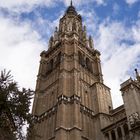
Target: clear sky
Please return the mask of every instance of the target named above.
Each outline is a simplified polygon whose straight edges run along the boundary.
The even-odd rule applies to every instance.
[[[140,0],[73,0],[73,4],[76,8],[78,12],[82,15],[83,19],[83,24],[87,25],[88,34],[92,36],[94,40],[95,48],[99,50],[101,54],[102,69],[104,77],[104,83],[111,88],[113,100],[114,108],[122,104],[121,94],[119,91],[121,83],[126,80],[130,77],[134,78],[134,69],[137,67],[140,72]],[[0,70],[6,69],[11,70],[15,80],[18,81],[19,85],[23,87],[35,89],[36,77],[38,71],[40,56],[41,51],[49,49],[47,46],[49,37],[54,33],[55,26],[58,26],[59,20],[63,15],[66,9],[70,5],[70,0],[0,0]]]

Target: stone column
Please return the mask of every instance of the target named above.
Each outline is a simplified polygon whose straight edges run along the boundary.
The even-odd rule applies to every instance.
[[[109,140],[109,133],[108,133],[106,134],[105,135],[105,140]]]
[[[116,140],[118,140],[119,137],[118,136],[117,128],[114,129],[115,132]]]
[[[120,129],[121,127],[122,136],[122,140],[125,140],[125,134],[123,126],[121,124]]]
[[[109,131],[109,140],[112,140],[111,131]]]

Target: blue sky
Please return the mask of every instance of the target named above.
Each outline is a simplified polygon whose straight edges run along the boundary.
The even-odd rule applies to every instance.
[[[111,88],[114,108],[122,104],[121,94],[119,91],[121,83],[129,78],[130,76],[134,79],[135,77],[134,70],[137,66],[140,72],[140,0],[73,0],[73,4],[76,8],[78,12],[82,15],[83,21],[83,25],[85,24],[87,26],[88,34],[92,35],[94,40],[94,44],[95,48],[101,52],[101,57],[102,67],[104,78],[104,83]],[[53,34],[55,27],[59,25],[59,20],[63,15],[66,9],[70,5],[70,0],[13,0],[15,1],[7,0],[1,0],[0,3],[0,64],[0,70],[4,69],[11,70],[14,77],[21,87],[23,86],[29,88],[35,89],[36,77],[38,71],[40,56],[40,51],[47,50],[48,38]]]

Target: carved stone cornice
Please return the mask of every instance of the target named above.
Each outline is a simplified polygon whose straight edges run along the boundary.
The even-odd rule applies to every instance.
[[[57,103],[52,107],[51,108],[44,112],[40,115],[34,115],[33,119],[33,123],[37,123],[42,121],[46,118],[52,116],[56,111],[57,113],[57,109],[59,105],[63,103],[66,104],[70,104],[76,102],[76,103],[80,103],[80,97],[76,95],[72,95],[71,97],[68,97],[64,95],[60,95],[57,99]]]
[[[65,104],[70,103],[74,103],[72,102],[76,101],[76,103],[80,103],[80,97],[76,95],[72,95],[71,97],[68,97],[64,95],[60,95],[57,100],[58,104],[65,103]]]
[[[65,130],[66,131],[73,131],[71,130],[76,129],[82,131],[82,129],[76,126],[68,128],[64,127],[65,126],[62,126],[58,127],[54,130],[57,131],[61,129]]]
[[[80,107],[80,111],[85,114],[91,117],[91,118],[95,116],[95,115],[94,111],[85,106],[81,104]]]
[[[54,114],[57,110],[57,105],[54,105],[54,106],[46,111],[40,115],[39,116],[35,115],[33,117],[33,123],[37,123],[42,121],[46,118],[52,116],[52,114]]]

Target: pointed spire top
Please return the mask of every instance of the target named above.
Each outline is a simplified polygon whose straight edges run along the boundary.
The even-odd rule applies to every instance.
[[[67,8],[66,13],[69,14],[73,14],[77,15],[77,13],[75,7],[73,5],[73,1],[71,0],[70,6]]]
[[[73,1],[71,0],[71,2],[70,6],[73,6]]]

